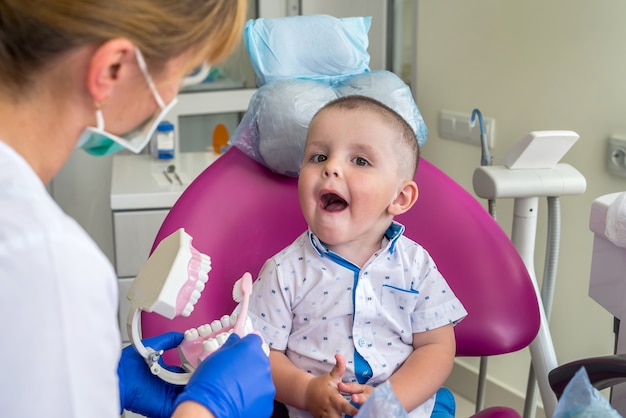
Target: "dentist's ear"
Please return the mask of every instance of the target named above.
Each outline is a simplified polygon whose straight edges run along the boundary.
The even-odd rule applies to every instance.
[[[87,88],[95,103],[104,103],[112,96],[116,83],[119,82],[120,78],[126,71],[126,64],[132,63],[134,59],[134,46],[129,40],[121,38],[117,38],[108,41],[100,45],[95,48],[88,63],[87,76]]]
[[[405,180],[402,184],[397,196],[389,206],[388,209],[389,214],[396,216],[402,214],[406,212],[414,205],[417,200],[418,196],[418,187],[415,181],[411,180]]]

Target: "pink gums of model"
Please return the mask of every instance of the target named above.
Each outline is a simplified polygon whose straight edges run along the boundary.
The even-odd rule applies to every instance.
[[[198,251],[192,246],[190,248],[191,256],[187,268],[187,280],[182,286],[176,299],[176,303],[175,316],[185,316],[184,313],[190,301],[192,301],[194,305],[200,297],[201,293],[204,289],[205,283],[208,279],[206,266],[207,266],[206,256]],[[208,264],[210,267],[210,260]]]

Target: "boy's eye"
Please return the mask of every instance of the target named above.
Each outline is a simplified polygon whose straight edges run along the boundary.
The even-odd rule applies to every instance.
[[[354,163],[359,166],[365,166],[369,165],[369,161],[361,157],[355,157],[353,160]]]
[[[311,157],[311,161],[317,163],[319,163],[324,161],[328,158],[325,155],[321,154],[316,154]]]

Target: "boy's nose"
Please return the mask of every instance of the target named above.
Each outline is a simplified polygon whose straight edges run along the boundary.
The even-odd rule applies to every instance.
[[[326,177],[338,177],[339,175],[339,169],[337,165],[332,163],[333,162],[328,162],[330,163],[325,164],[323,171],[323,176]]]

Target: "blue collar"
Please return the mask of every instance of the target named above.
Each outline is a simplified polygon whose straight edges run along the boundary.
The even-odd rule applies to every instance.
[[[386,242],[382,248],[388,249],[389,253],[393,254],[395,247],[396,242],[403,233],[406,228],[401,224],[396,221],[392,221],[392,222],[386,231],[384,235]],[[324,256],[326,254],[331,252],[323,242],[309,229],[308,232],[308,236],[312,246],[317,251],[320,256]]]

